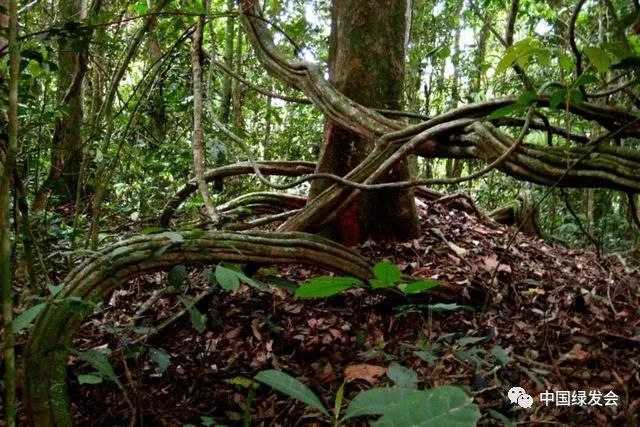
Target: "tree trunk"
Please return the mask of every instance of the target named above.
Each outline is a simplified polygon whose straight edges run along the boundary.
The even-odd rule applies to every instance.
[[[232,78],[228,74],[224,74],[222,82],[222,97],[220,111],[220,120],[224,125],[229,124],[231,107],[232,85]],[[234,28],[234,17],[228,17],[226,25],[225,40],[224,61],[225,65],[231,70],[233,69],[234,43],[234,37],[235,33]],[[235,6],[233,0],[227,0],[227,6],[229,10],[234,10]]]
[[[368,107],[399,110],[402,103],[405,52],[410,4],[408,0],[334,0],[332,10],[332,22],[329,59],[329,80],[347,96]],[[415,237],[419,232],[418,220],[412,190],[394,190],[360,193],[351,205],[327,231],[331,238],[348,245],[352,245],[370,238],[381,240],[404,240]],[[361,162],[372,149],[374,141],[362,139],[357,135],[340,127],[328,119],[325,124],[325,134],[317,172],[328,172],[343,176]],[[405,180],[410,176],[407,164],[404,160],[386,177],[387,181]],[[315,197],[330,185],[329,181],[320,180],[313,183],[311,190],[311,198]]]
[[[0,263],[0,290],[2,310],[2,316],[3,366],[5,425],[9,427],[15,426],[16,416],[16,389],[15,340],[12,328],[13,324],[13,314],[12,267],[11,263],[12,247],[10,221],[10,202],[12,187],[12,174],[18,150],[18,116],[17,112],[18,102],[18,87],[20,52],[20,48],[18,44],[18,16],[16,0],[0,0],[0,25],[3,29],[8,27],[9,67],[8,90],[8,113],[0,107]],[[7,42],[3,32],[0,36],[0,48],[7,47]]]
[[[34,211],[40,211],[45,208],[48,199],[51,194],[59,195],[62,203],[75,201],[75,197],[82,158],[83,143],[81,131],[83,120],[83,92],[82,88],[87,66],[87,53],[89,40],[85,37],[76,39],[68,38],[60,38],[58,53],[58,100],[65,109],[65,113],[56,119],[52,141],[51,156],[51,167],[47,178],[36,195],[33,207]],[[60,0],[58,5],[62,21],[72,21],[86,18],[86,0]]]
[[[155,85],[155,90],[149,100],[149,116],[151,127],[151,133],[154,139],[157,144],[163,144],[167,128],[167,115],[164,94],[165,79],[162,71],[158,76]],[[161,60],[163,53],[156,35],[151,35],[147,43],[147,48],[150,58],[152,64]]]

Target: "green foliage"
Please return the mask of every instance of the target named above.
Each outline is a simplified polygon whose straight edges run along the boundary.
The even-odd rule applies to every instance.
[[[387,261],[383,261],[378,263],[373,267],[373,271],[376,279],[371,280],[372,288],[385,287],[389,287],[395,284],[400,280],[402,275],[399,269],[394,265]]]
[[[223,289],[230,291],[236,291],[240,285],[240,280],[234,271],[221,265],[217,265],[215,272],[215,277],[217,281]]]
[[[584,48],[585,53],[593,65],[600,73],[604,73],[608,70],[611,65],[611,60],[606,50],[596,47],[589,46]]]
[[[257,282],[240,271],[238,267],[228,264],[220,263],[215,270],[215,279],[222,288],[229,291],[236,291],[241,283],[245,283],[253,287],[259,288],[259,286]]]
[[[168,276],[169,285],[177,289],[181,288],[184,284],[187,277],[187,271],[185,265],[177,265],[170,270]]]
[[[389,366],[387,372],[387,376],[399,387],[413,389],[417,388],[418,378],[417,373],[411,369],[409,369],[393,361]]]
[[[23,312],[13,320],[12,327],[14,333],[20,332],[30,326],[36,318],[42,311],[45,307],[47,303],[39,303],[28,309]]]
[[[265,384],[295,399],[299,400],[316,409],[327,416],[328,412],[318,397],[305,385],[293,377],[280,371],[274,370],[265,370],[267,371],[262,371],[255,376],[255,380]]]
[[[326,276],[320,276],[310,280],[298,288],[295,292],[295,298],[324,298],[335,295],[355,286],[362,286],[363,284],[359,279],[348,277]]]
[[[170,356],[164,349],[160,348],[150,347],[148,351],[149,351],[149,356],[152,361],[157,365],[158,369],[161,373],[165,372],[170,364]]]
[[[382,418],[372,425],[378,427],[434,426],[450,427],[475,426],[482,415],[469,396],[461,388],[450,386],[442,386],[418,392],[409,396],[384,412]]]
[[[452,386],[442,386],[427,390],[416,390],[417,376],[413,371],[392,363],[389,375],[396,383],[397,387],[377,388],[358,393],[348,406],[344,416],[340,419],[340,411],[343,399],[344,383],[338,390],[335,401],[333,418],[320,400],[308,387],[290,375],[274,370],[263,371],[257,374],[255,379],[293,398],[305,403],[319,411],[336,426],[353,418],[365,416],[382,416],[371,425],[380,426],[426,426],[435,425],[447,427],[475,426],[480,417],[480,413],[477,407],[462,389]]]
[[[185,308],[189,314],[192,325],[200,334],[206,330],[206,315],[200,312],[195,306],[195,301],[191,297],[184,295],[180,295],[179,298],[183,304]]]
[[[541,46],[539,40],[529,37],[519,41],[512,46],[508,47],[504,55],[498,63],[495,70],[495,75],[497,76],[504,72],[510,67],[517,65],[524,68],[531,60],[537,59],[539,65],[544,66],[549,62],[552,53],[547,49]]]
[[[71,351],[78,359],[88,363],[97,371],[93,373],[81,376],[79,378],[83,383],[90,384],[95,384],[99,383],[103,380],[108,380],[114,382],[121,390],[123,387],[112,366],[108,358],[108,349],[94,349],[83,352],[75,350]]]
[[[375,278],[370,280],[372,289],[385,288],[392,288],[397,289],[408,295],[423,292],[438,286],[439,282],[431,279],[412,281],[407,281],[402,278],[402,274],[399,268],[393,264],[387,261],[382,261],[375,264],[372,269]],[[363,282],[356,278],[337,276],[322,276],[311,279],[296,289],[295,294],[296,298],[326,298],[340,293],[353,287],[360,286],[364,286]]]

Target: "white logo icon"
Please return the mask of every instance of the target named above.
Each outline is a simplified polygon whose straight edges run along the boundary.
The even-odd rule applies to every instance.
[[[512,387],[508,392],[508,397],[511,403],[516,404],[523,408],[531,408],[533,404],[533,398],[528,394],[526,392],[523,388],[519,387]]]

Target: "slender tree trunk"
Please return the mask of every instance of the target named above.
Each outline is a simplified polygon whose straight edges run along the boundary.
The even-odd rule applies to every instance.
[[[150,98],[149,115],[151,126],[151,133],[156,143],[163,144],[166,131],[166,121],[167,117],[164,96],[164,73],[161,72],[156,79],[153,95]],[[156,36],[151,36],[147,43],[147,48],[151,63],[158,61],[162,56],[162,51]]]
[[[202,43],[205,19],[203,15],[199,16],[193,36],[191,54],[191,58],[193,85],[193,126],[192,147],[194,166],[194,170],[200,193],[203,198],[204,205],[210,220],[214,223],[218,222],[219,218],[210,196],[207,183],[204,176],[205,168],[204,134],[202,122],[204,107],[204,100],[202,82],[202,64],[203,58]]]
[[[14,336],[12,328],[13,318],[13,302],[11,256],[12,251],[11,232],[9,219],[12,182],[12,175],[16,159],[18,148],[17,134],[18,130],[18,118],[17,114],[20,49],[17,38],[18,26],[17,0],[0,0],[0,27],[7,28],[8,22],[9,66],[9,102],[8,115],[2,114],[1,120],[6,127],[6,132],[0,132],[1,135],[8,135],[8,138],[2,137],[0,155],[1,164],[0,169],[0,288],[2,301],[4,356],[4,387],[5,391],[4,404],[6,426],[11,427],[15,426],[16,417],[16,374],[14,340]],[[6,46],[6,41],[0,34],[0,47]],[[8,10],[9,16],[5,16]]]
[[[220,120],[223,124],[228,125],[230,118],[232,90],[232,77],[225,73],[222,82],[222,86],[220,114]],[[225,39],[224,62],[227,68],[231,70],[233,69],[234,48],[234,38],[235,38],[234,23],[235,17],[229,17],[226,24]],[[227,6],[228,10],[235,10],[235,5],[233,0],[227,0]]]
[[[233,79],[231,93],[233,109],[233,125],[236,130],[241,130],[244,128],[243,109],[242,86],[238,80]],[[234,70],[237,75],[242,75],[242,53],[244,32],[238,30],[238,36],[236,43],[234,55]]]
[[[333,0],[329,61],[329,77],[339,90],[363,105],[370,107],[401,110],[404,74],[405,48],[410,2],[406,0]],[[371,238],[380,240],[391,239],[403,240],[415,237],[419,230],[413,190],[388,190],[390,191],[361,192],[352,204],[327,231],[332,238],[345,244],[351,245]],[[325,135],[317,171],[344,175],[361,162],[371,150],[374,142],[365,140],[328,120],[325,124]],[[385,178],[390,181],[409,179],[407,162],[403,161]],[[330,185],[329,181],[320,180],[314,182],[311,189],[311,198],[315,197]]]
[[[65,110],[65,114],[56,118],[54,128],[51,152],[51,167],[47,178],[36,194],[33,206],[34,211],[40,211],[44,209],[51,194],[57,194],[63,203],[74,201],[82,161],[83,143],[82,135],[83,111],[83,82],[87,67],[89,39],[85,37],[80,43],[76,40],[69,38],[60,38],[58,50],[58,101]],[[59,0],[58,7],[62,22],[77,21],[86,18],[87,8],[86,0]],[[83,46],[84,51],[77,52],[75,46]]]

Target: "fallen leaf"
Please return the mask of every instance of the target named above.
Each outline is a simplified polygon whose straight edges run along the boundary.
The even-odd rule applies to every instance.
[[[447,241],[447,243],[448,247],[456,253],[459,257],[464,258],[467,254],[467,250],[451,242]]]
[[[484,257],[483,256],[483,261],[485,270],[489,271],[493,271],[498,265],[497,255],[493,254],[492,255]]]
[[[353,365],[350,365],[345,368],[344,378],[348,383],[357,379],[361,379],[367,381],[369,384],[374,385],[378,383],[380,377],[384,375],[387,369],[381,366],[368,364],[357,364]]]

